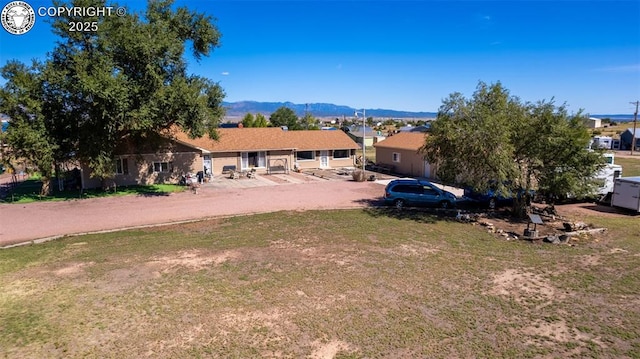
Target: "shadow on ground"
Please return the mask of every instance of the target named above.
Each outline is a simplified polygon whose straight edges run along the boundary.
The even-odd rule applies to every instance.
[[[115,190],[92,189],[88,189],[81,191],[77,189],[58,190],[54,189],[49,197],[40,195],[42,184],[40,180],[30,179],[16,185],[6,185],[2,187],[0,202],[13,203],[23,203],[43,201],[62,201],[106,197],[128,195],[133,195],[145,197],[154,197],[169,196],[171,192],[155,186],[148,186],[138,185],[134,186],[120,187]]]
[[[609,206],[605,205],[595,204],[587,204],[580,206],[584,209],[589,210],[596,212],[605,213],[619,214],[633,216],[640,216],[640,213],[629,209],[614,207]]]
[[[409,207],[399,210],[391,206],[385,206],[382,199],[366,199],[356,201],[354,202],[364,206],[364,212],[374,218],[386,217],[401,220],[409,220],[421,223],[434,223],[438,221],[445,221],[454,220],[459,211],[455,209],[446,209],[423,207]]]

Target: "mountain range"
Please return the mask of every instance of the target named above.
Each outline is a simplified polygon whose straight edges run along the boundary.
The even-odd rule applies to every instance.
[[[256,114],[261,113],[267,117],[279,108],[284,106],[293,110],[300,117],[308,113],[316,117],[337,117],[346,116],[353,117],[356,111],[362,112],[363,109],[357,109],[347,106],[323,103],[296,104],[289,102],[268,102],[246,101],[238,102],[223,102],[223,106],[227,109],[226,116],[238,116],[242,117],[248,113]],[[367,117],[400,118],[435,118],[438,113],[432,112],[419,112],[403,111],[387,109],[364,109]]]
[[[237,102],[223,102],[223,106],[227,109],[226,115],[229,117],[242,117],[248,113],[256,114],[261,113],[267,117],[279,108],[284,106],[293,110],[298,116],[302,117],[305,113],[309,113],[315,117],[340,117],[344,116],[353,117],[356,111],[362,112],[363,109],[358,109],[348,106],[322,103],[297,104],[290,102],[269,102],[247,101],[241,101]],[[436,118],[438,112],[417,112],[387,109],[364,109],[367,117],[386,118],[420,118],[424,119],[429,118]],[[591,117],[602,118],[607,118],[619,122],[626,122],[633,121],[633,115],[617,114],[592,114]]]

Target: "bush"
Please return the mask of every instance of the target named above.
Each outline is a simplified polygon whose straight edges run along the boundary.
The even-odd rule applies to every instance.
[[[365,181],[365,175],[363,170],[355,170],[352,174],[353,180],[358,182],[362,182]]]

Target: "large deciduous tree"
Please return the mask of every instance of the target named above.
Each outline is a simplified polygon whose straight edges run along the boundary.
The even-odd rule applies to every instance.
[[[274,112],[270,115],[269,121],[273,127],[277,127],[286,126],[290,130],[301,130],[302,126],[300,125],[298,117],[292,109],[283,106],[279,108]]]
[[[21,160],[25,160],[39,168],[43,183],[42,193],[49,193],[49,180],[53,174],[56,153],[60,148],[47,129],[45,116],[43,110],[42,64],[35,62],[30,66],[15,61],[11,61],[1,68],[0,74],[8,81],[0,91],[0,111],[11,118],[9,129],[2,140],[8,144],[9,152],[4,160],[8,162]]]
[[[243,118],[242,123],[243,127],[267,127],[268,123],[264,115],[260,113],[258,113],[254,116],[253,114],[249,113],[247,113]]]
[[[257,113],[255,117],[254,126],[255,127],[268,127],[268,121],[262,113]]]
[[[422,149],[426,159],[436,165],[438,176],[445,181],[464,185],[479,191],[486,191],[491,187],[504,194],[524,190],[525,194],[536,187],[549,197],[559,197],[569,194],[580,196],[592,192],[590,178],[604,163],[600,152],[587,149],[589,137],[586,127],[582,124],[581,115],[568,116],[565,106],[556,107],[553,102],[523,103],[516,97],[512,96],[500,83],[490,85],[480,82],[471,98],[466,98],[459,93],[454,93],[444,100],[436,119],[431,125],[431,131]],[[523,213],[524,201],[516,201],[516,213]]]
[[[594,174],[606,163],[601,149],[589,150],[590,135],[585,125],[584,117],[581,112],[573,116],[569,116],[565,105],[555,106],[554,102],[541,101],[528,107],[527,115],[524,119],[524,123],[514,133],[513,141],[516,148],[515,157],[519,166],[519,170],[524,180],[534,181],[540,194],[550,200],[566,197],[568,195],[578,198],[593,196],[595,183],[592,179]]]
[[[319,130],[320,128],[318,125],[318,121],[314,116],[309,113],[306,113],[300,120],[300,125],[303,129],[308,130]]]
[[[170,0],[150,1],[144,14],[129,13],[124,16],[108,16],[92,18],[57,17],[53,23],[54,32],[61,38],[43,65],[31,71],[38,78],[39,86],[35,95],[39,113],[33,112],[30,116],[41,117],[44,129],[33,126],[34,133],[42,132],[52,143],[55,161],[62,161],[72,156],[89,164],[95,177],[106,178],[114,175],[113,161],[115,148],[123,141],[147,143],[159,133],[174,128],[180,128],[194,138],[208,133],[212,138],[218,138],[215,129],[224,113],[222,102],[224,93],[219,84],[202,77],[188,74],[184,54],[186,45],[191,44],[191,53],[195,59],[207,56],[219,45],[220,35],[211,17],[182,7],[174,9]],[[4,76],[8,80],[2,92],[0,109],[11,116],[19,108],[32,109],[10,91],[17,76],[11,77]],[[75,21],[95,21],[99,24],[96,32],[68,32],[68,23]],[[96,0],[75,0],[72,6],[105,6],[105,2]],[[4,67],[3,77],[11,65],[21,71],[26,70],[11,63]],[[25,145],[12,142],[9,135],[10,146]],[[9,132],[17,130],[12,121]]]
[[[255,127],[255,118],[253,114],[249,113],[247,113],[243,118],[241,122],[243,127]]]
[[[468,99],[459,93],[454,93],[444,100],[436,119],[431,125],[431,131],[423,148],[425,155],[429,162],[437,165],[437,175],[446,182],[461,183],[479,190],[486,190],[493,180],[501,186],[517,174],[517,166],[513,158],[514,147],[511,141],[511,133],[513,129],[514,116],[522,116],[522,110],[518,99],[510,97],[508,91],[499,84],[490,86],[480,82],[472,98]]]

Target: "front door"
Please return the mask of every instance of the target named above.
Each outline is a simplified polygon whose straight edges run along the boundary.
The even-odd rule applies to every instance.
[[[322,150],[324,151],[320,151],[320,168],[328,168],[329,166],[328,151],[326,150]]]
[[[210,175],[213,173],[212,170],[212,163],[211,156],[209,155],[204,155],[203,158],[203,164],[204,174],[206,175]]]
[[[431,167],[429,162],[425,161],[424,162],[424,172],[423,176],[427,178],[431,178]]]

